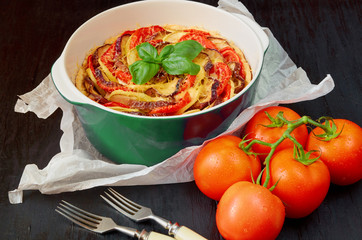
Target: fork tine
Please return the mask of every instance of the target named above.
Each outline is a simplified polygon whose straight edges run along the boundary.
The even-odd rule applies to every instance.
[[[108,188],[109,193],[105,191],[107,198],[101,195],[100,195],[107,203],[120,212],[124,215],[137,222],[148,220],[152,220],[155,221],[163,227],[169,229],[171,223],[167,220],[153,214],[152,209],[138,204],[130,200],[111,188]]]
[[[62,199],[62,203],[58,204],[68,209],[73,212],[73,213],[78,214],[87,219],[91,221],[96,221],[98,222],[102,220],[102,217],[86,211],[75,206],[63,200]]]
[[[136,214],[141,208],[142,210],[142,206],[130,200],[122,195],[111,188],[108,188],[109,194],[106,191],[105,193],[113,202],[115,204],[118,206],[118,210],[128,216]],[[112,206],[114,207],[114,205],[111,205]]]
[[[83,215],[63,205],[59,206],[57,208],[62,211],[70,217],[71,217],[76,220],[78,220],[78,221],[88,225],[94,228],[96,228],[99,223],[99,222],[96,221],[92,219],[88,218],[87,218]]]
[[[123,214],[128,217],[131,217],[136,213],[134,212],[129,211],[129,209],[123,208],[122,205],[120,205],[118,200],[117,200],[112,196],[106,192],[105,193],[108,198],[107,198],[102,195],[100,195],[107,203],[117,210]]]
[[[120,201],[126,206],[133,210],[137,211],[143,207],[143,206],[140,205],[136,203],[125,197],[113,189],[112,188],[108,188],[109,191]]]
[[[69,220],[76,224],[89,230],[94,231],[96,228],[96,224],[88,221],[84,222],[84,220],[72,214],[72,213],[65,209],[58,206],[55,210],[57,212]]]
[[[73,209],[77,211],[78,213],[82,213],[86,218],[90,218],[94,219],[98,221],[101,221],[102,219],[102,217],[86,211],[71,204],[66,201],[62,200],[62,203],[59,204],[64,206],[63,204],[67,205],[68,207]]]

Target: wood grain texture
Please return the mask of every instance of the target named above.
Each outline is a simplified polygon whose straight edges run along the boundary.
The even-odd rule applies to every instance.
[[[14,0],[2,2],[0,10],[0,82],[0,119],[1,123],[0,146],[0,211],[2,218],[0,225],[0,239],[131,239],[117,233],[111,233],[101,236],[76,227],[53,211],[61,199],[65,200],[100,215],[108,215],[120,224],[141,229],[153,230],[165,233],[160,227],[150,222],[135,223],[119,215],[107,206],[99,196],[106,188],[100,187],[84,191],[49,195],[43,195],[36,191],[24,191],[24,203],[17,205],[8,204],[7,191],[17,188],[23,170],[26,164],[35,163],[40,168],[45,167],[53,155],[59,152],[59,140],[62,134],[59,128],[62,113],[58,110],[47,119],[40,119],[32,113],[23,114],[15,113],[14,108],[18,96],[35,88],[49,73],[52,65],[59,56],[71,34],[85,21],[96,14],[107,9],[129,1],[98,1],[94,0],[68,1],[29,1]],[[335,89],[328,95],[312,101],[288,105],[302,115],[308,115],[315,118],[325,115],[352,120],[362,126],[361,86],[362,72],[361,68],[362,2],[358,0],[302,0],[242,0],[244,4],[254,16],[259,24],[270,29],[298,67],[304,68],[313,84],[318,84],[328,73],[332,76],[336,85]],[[149,186],[116,187],[115,189],[144,205],[151,207],[158,215],[187,226],[211,240],[222,240],[215,223],[216,202],[205,197],[197,188],[193,181],[189,183]],[[343,187],[332,185],[326,199],[316,211],[306,218],[295,220],[287,219],[278,239],[359,239],[362,234],[361,209],[362,187],[360,182],[349,186]],[[217,0],[201,1],[217,7]]]

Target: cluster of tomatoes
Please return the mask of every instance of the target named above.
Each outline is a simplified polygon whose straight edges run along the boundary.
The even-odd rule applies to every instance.
[[[337,185],[348,185],[359,181],[362,177],[362,127],[346,119],[334,119],[321,122],[314,121],[307,117],[302,117],[290,108],[278,106],[273,106],[258,112],[245,126],[243,139],[238,137],[229,135],[215,138],[203,147],[195,160],[194,169],[194,177],[197,186],[205,195],[217,201],[216,222],[219,231],[224,238],[229,240],[238,239],[275,239],[281,231],[285,218],[302,218],[312,213],[323,201],[328,191],[331,182]],[[312,129],[309,133],[307,125],[312,125]]]

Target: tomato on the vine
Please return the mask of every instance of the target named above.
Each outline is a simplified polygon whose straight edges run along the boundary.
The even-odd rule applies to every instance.
[[[308,141],[306,145],[306,150],[319,150],[321,155],[321,159],[327,166],[330,172],[331,178],[331,182],[338,185],[347,185],[352,184],[358,181],[362,178],[362,128],[354,122],[344,119],[334,119],[333,121],[329,121],[331,126],[334,121],[337,128],[335,132],[340,133],[337,137],[327,141],[316,135],[324,134],[324,130],[318,127],[314,129],[309,135]]]
[[[260,140],[264,142],[270,143],[274,143],[281,138],[283,134],[287,129],[288,125],[282,123],[282,126],[272,127],[266,127],[273,123],[265,112],[267,112],[271,117],[275,119],[277,125],[280,121],[276,117],[279,112],[283,112],[283,115],[286,120],[290,121],[299,119],[301,116],[293,110],[289,108],[280,106],[273,106],[264,109],[255,114],[252,118],[247,124],[244,131],[245,139],[255,139]],[[294,130],[291,135],[304,147],[307,140],[308,134],[308,130],[306,125],[302,125]],[[253,152],[263,154],[259,156],[261,160],[264,160],[267,155],[270,151],[270,147],[256,143],[252,146]],[[294,143],[289,139],[285,139],[276,149],[276,152],[286,148],[293,147]]]
[[[218,204],[216,214],[216,222],[218,230],[223,237],[228,240],[238,240],[247,239],[262,240],[275,239],[279,234],[285,221],[285,209],[282,201],[265,187],[245,181],[241,181],[236,183],[229,187],[221,198]]]
[[[247,155],[244,151],[239,148],[239,143],[243,140],[235,136],[228,135],[226,136],[222,136],[212,140],[204,146],[196,157],[193,170],[194,174],[195,182],[199,189],[207,196],[215,200],[219,200],[228,187],[230,187],[233,183],[244,180],[248,181],[252,181],[252,175],[255,180],[261,171],[261,165],[257,156],[251,155]]]
[[[290,218],[301,218],[311,214],[314,210],[318,208],[325,198],[330,185],[330,175],[327,166],[322,161],[318,160],[308,165],[302,163],[295,159],[294,150],[293,148],[287,148],[275,153],[270,160],[270,178],[268,183],[268,187],[276,185],[272,192],[281,199],[285,206],[286,212],[286,216]],[[314,152],[310,154],[307,160],[316,159],[318,158],[318,154]],[[264,171],[262,181],[264,184],[266,177],[266,171]]]

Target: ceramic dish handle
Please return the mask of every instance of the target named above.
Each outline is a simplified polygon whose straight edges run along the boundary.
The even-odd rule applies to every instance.
[[[70,81],[70,80],[66,73],[66,71],[62,63],[63,60],[64,62],[64,57],[62,54],[55,62],[52,67],[51,72],[51,78],[55,86],[58,91],[62,96],[64,98],[69,102],[73,103],[74,104],[79,103],[83,103],[85,102],[84,98],[88,98],[85,95],[77,93],[80,91],[75,87],[74,82]],[[80,98],[83,97],[83,99]]]
[[[180,226],[182,227],[179,227],[175,234],[175,239],[180,240],[191,240],[189,239],[196,240],[208,240],[197,233],[188,228],[184,226]]]
[[[245,22],[250,26],[252,27],[252,29],[255,33],[259,39],[261,44],[264,51],[264,53],[267,49],[269,45],[269,38],[263,30],[260,25],[248,17],[243,15],[237,14],[234,15],[239,18]]]
[[[151,231],[149,234],[149,237],[148,235],[147,240],[173,240],[175,239],[171,237],[166,235]]]

